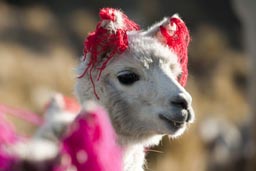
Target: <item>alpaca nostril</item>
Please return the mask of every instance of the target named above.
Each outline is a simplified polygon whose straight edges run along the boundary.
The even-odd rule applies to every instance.
[[[177,96],[173,99],[171,100],[171,104],[177,107],[179,107],[183,109],[188,109],[188,100],[183,96],[179,96],[181,95]]]

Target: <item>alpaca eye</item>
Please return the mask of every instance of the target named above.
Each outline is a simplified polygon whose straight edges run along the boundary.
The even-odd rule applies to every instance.
[[[117,77],[120,83],[124,85],[132,85],[132,84],[140,79],[139,77],[140,76],[135,73],[128,71],[123,71],[119,73]]]

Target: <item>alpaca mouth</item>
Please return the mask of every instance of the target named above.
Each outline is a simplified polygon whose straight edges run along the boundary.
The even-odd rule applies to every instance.
[[[159,117],[161,119],[166,123],[168,127],[171,127],[171,129],[177,130],[182,128],[185,127],[187,122],[185,121],[187,120],[182,121],[176,120],[166,116],[162,114],[160,114]]]

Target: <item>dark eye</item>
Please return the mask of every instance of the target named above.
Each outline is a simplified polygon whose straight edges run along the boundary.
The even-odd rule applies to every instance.
[[[117,77],[120,83],[124,85],[132,85],[132,84],[140,79],[139,76],[138,74],[137,76],[137,74],[130,71],[123,71],[119,73]]]

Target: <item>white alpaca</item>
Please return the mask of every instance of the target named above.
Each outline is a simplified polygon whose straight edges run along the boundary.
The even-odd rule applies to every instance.
[[[123,171],[143,171],[143,167],[145,154],[144,151],[145,147],[154,145],[159,143],[163,135],[167,134],[171,137],[176,137],[182,134],[185,130],[188,123],[192,123],[194,119],[194,114],[191,105],[192,99],[188,92],[180,84],[178,79],[182,72],[182,68],[177,55],[171,48],[166,45],[164,39],[159,30],[160,26],[165,27],[170,35],[174,35],[178,28],[175,24],[169,25],[170,18],[165,18],[161,21],[145,31],[127,31],[128,47],[123,53],[115,53],[113,57],[108,63],[98,80],[96,80],[100,71],[96,69],[101,66],[106,56],[111,52],[105,51],[98,56],[98,60],[93,68],[77,80],[75,91],[78,98],[81,104],[90,99],[96,100],[107,109],[113,126],[118,137],[118,142],[124,148]],[[124,20],[120,11],[112,9],[112,14],[116,16],[112,22],[110,18],[102,21],[99,27],[106,29],[111,33],[115,33],[119,28],[123,28]],[[88,68],[89,62],[92,57],[91,53],[87,52],[86,60],[81,62],[78,68],[78,74],[83,73],[86,68]],[[172,17],[181,21],[181,19],[176,15]],[[99,100],[95,95],[96,92]],[[92,80],[95,85],[92,85]]]
[[[47,107],[44,114],[44,122],[35,133],[34,138],[37,139],[47,139],[52,141],[58,143],[65,131],[67,126],[71,124],[74,120],[80,110],[80,106],[78,104],[74,99],[63,96],[62,94],[57,93],[53,95],[53,96],[48,103],[46,107]]]

